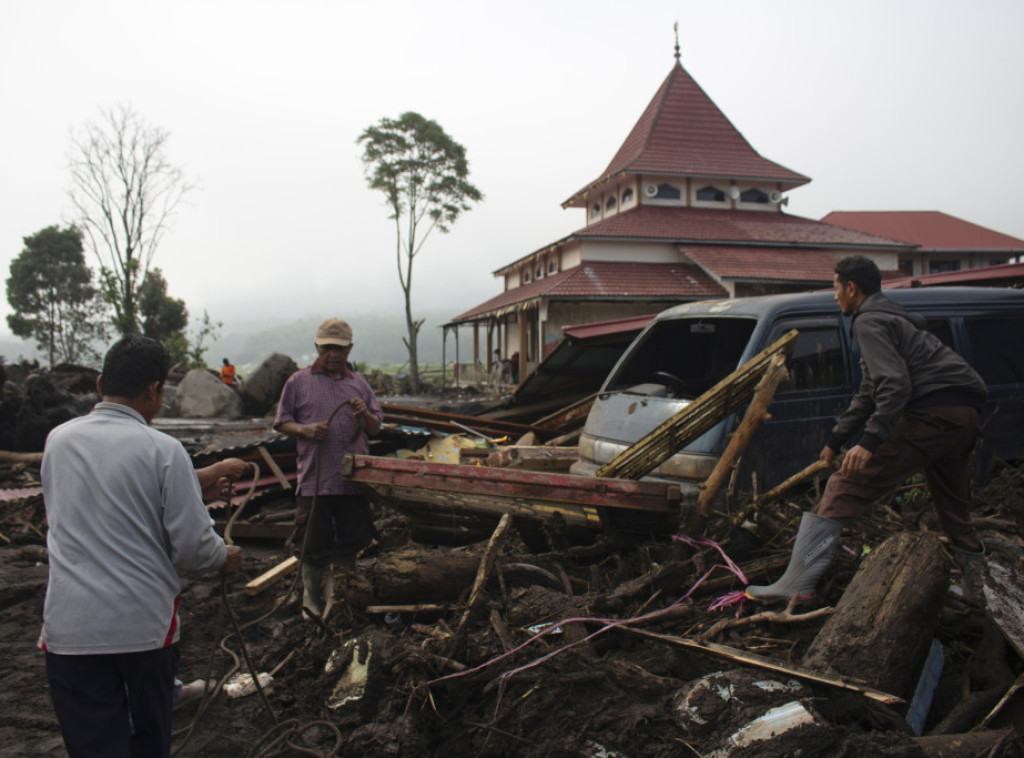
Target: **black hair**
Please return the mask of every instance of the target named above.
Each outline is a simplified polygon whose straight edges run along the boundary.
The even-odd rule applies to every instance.
[[[170,370],[171,360],[167,349],[158,341],[137,335],[127,335],[110,347],[105,356],[102,371],[103,395],[115,397],[135,398],[141,395],[148,385],[153,382],[164,383]]]
[[[870,259],[862,255],[854,255],[840,260],[836,265],[834,271],[842,285],[852,281],[856,285],[865,296],[873,295],[881,290],[881,274],[877,265]]]

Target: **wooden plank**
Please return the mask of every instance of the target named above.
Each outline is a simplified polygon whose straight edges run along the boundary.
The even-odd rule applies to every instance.
[[[524,499],[504,498],[421,488],[374,484],[369,485],[361,484],[371,490],[395,509],[412,516],[421,516],[426,511],[435,516],[447,513],[461,513],[498,520],[507,512],[517,518],[539,521],[560,521],[568,525],[594,529],[601,529],[601,521],[596,508],[567,503],[559,504],[543,503]]]
[[[250,596],[258,594],[295,570],[299,564],[298,558],[291,556],[279,564],[248,583],[245,587],[245,594]]]
[[[750,400],[761,377],[775,354],[788,355],[792,350],[797,332],[792,330],[678,412],[596,471],[596,476],[629,479],[641,478]]]
[[[905,700],[897,696],[840,678],[832,677],[801,667],[783,665],[770,659],[723,645],[708,642],[702,643],[687,638],[652,632],[627,626],[621,626],[617,629],[637,636],[704,653],[813,682],[860,693],[865,696],[888,705],[904,704]]]
[[[260,454],[281,486],[286,490],[291,489],[291,485],[288,480],[283,471],[263,445],[259,445],[257,448]]]
[[[680,499],[679,486],[668,483],[602,479],[558,473],[534,472],[463,465],[442,464],[362,455],[348,455],[342,461],[342,471],[346,479],[357,484],[385,485],[408,490],[438,491],[451,494],[474,495],[547,505],[598,506],[618,509],[661,512],[676,512]]]

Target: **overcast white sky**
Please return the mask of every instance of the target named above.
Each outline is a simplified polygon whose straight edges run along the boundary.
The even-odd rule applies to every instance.
[[[673,64],[673,22],[679,20],[682,63],[761,155],[811,177],[812,183],[790,193],[789,213],[818,219],[831,210],[940,210],[1024,239],[1020,177],[1024,164],[1024,2],[1013,0],[704,1],[522,0],[515,2],[392,0],[385,2],[218,0],[35,0],[0,3],[0,274],[22,249],[22,237],[69,218],[67,155],[70,129],[99,119],[100,108],[127,102],[147,121],[170,132],[168,156],[201,183],[156,254],[174,296],[183,298],[196,317],[205,309],[228,330],[252,318],[277,319],[401,311],[392,226],[380,196],[366,188],[356,138],[369,124],[411,109],[435,120],[468,149],[472,180],[487,197],[446,235],[432,236],[415,266],[414,308],[456,315],[501,291],[491,271],[584,225],[583,210],[562,210],[559,204],[602,172]]]

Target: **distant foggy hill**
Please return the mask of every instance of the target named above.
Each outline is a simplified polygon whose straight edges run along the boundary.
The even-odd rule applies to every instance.
[[[316,327],[327,315],[303,317],[286,323],[272,322],[244,322],[226,324],[206,354],[206,362],[212,367],[218,367],[226,356],[237,366],[255,367],[273,352],[280,352],[293,358],[300,367],[308,365],[315,359],[313,340]],[[404,315],[397,316],[353,315],[349,320],[354,332],[354,347],[351,360],[373,366],[399,366],[407,362],[408,354],[402,339],[405,333]],[[418,339],[419,364],[440,364],[442,343],[441,325],[452,315],[446,312],[419,314],[427,319]],[[34,341],[0,336],[0,356],[9,363],[17,362],[20,358],[46,360],[36,349]],[[461,336],[460,357],[464,362],[473,355],[468,328]],[[452,362],[455,357],[454,335],[449,335],[447,361]]]
[[[224,328],[220,337],[207,354],[207,362],[212,366],[219,365],[225,356],[237,365],[257,365],[268,355],[274,352],[286,354],[293,358],[299,366],[309,365],[315,357],[313,342],[316,327],[326,316],[302,317],[287,323],[271,323],[240,325],[230,330]],[[375,366],[396,366],[407,362],[408,354],[402,339],[406,332],[404,316],[355,315],[348,319],[354,331],[354,348],[350,360]],[[450,317],[450,313],[422,314],[427,320],[420,333],[418,341],[419,364],[437,364],[441,362],[442,340],[441,326]],[[472,356],[472,347],[468,343],[470,330],[465,330],[467,343],[460,346],[460,358],[466,361],[463,350]],[[454,360],[454,335],[449,335],[447,361]]]

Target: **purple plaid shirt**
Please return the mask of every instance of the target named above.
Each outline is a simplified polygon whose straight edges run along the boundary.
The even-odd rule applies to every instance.
[[[383,412],[377,398],[363,377],[346,369],[342,375],[335,378],[323,372],[318,361],[312,366],[295,372],[288,380],[283,388],[274,423],[275,427],[282,423],[291,421],[304,424],[325,421],[340,403],[358,397],[364,401],[368,410],[382,420]],[[319,483],[319,495],[357,494],[359,489],[343,480],[340,464],[345,454],[367,454],[370,450],[365,432],[353,439],[358,427],[350,407],[346,406],[337,412],[332,421],[326,438],[321,444]],[[297,438],[298,494],[309,496],[316,494],[316,458],[317,442],[303,438]]]

